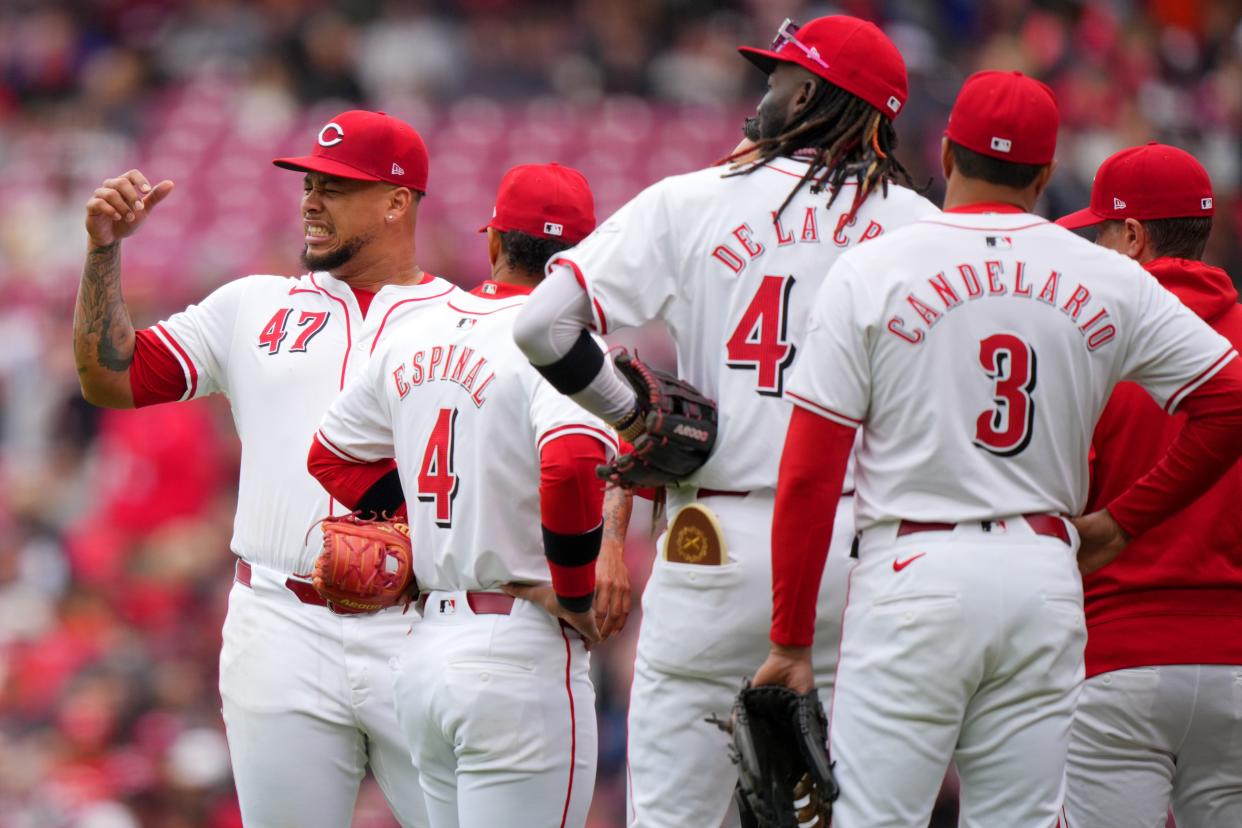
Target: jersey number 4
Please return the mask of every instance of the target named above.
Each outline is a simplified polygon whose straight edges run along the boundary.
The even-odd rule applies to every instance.
[[[1027,448],[1032,438],[1035,403],[1032,397],[1036,384],[1036,357],[1034,349],[1026,342],[1015,335],[998,332],[980,341],[979,358],[983,370],[993,382],[994,408],[980,413],[976,421],[974,444],[995,455],[1005,457],[1017,455]]]
[[[293,308],[280,308],[264,327],[259,336],[258,343],[260,348],[266,348],[269,355],[277,354],[287,335],[286,325],[293,312]],[[305,352],[311,339],[321,331],[330,317],[330,312],[322,312],[302,311],[296,323],[302,329],[288,350],[292,352]]]
[[[789,297],[795,279],[790,275],[782,276],[765,275],[726,345],[727,364],[730,368],[756,371],[756,390],[762,395],[779,397],[782,393],[784,372],[794,358],[796,347],[786,339]]]
[[[450,528],[452,524],[453,503],[458,490],[459,479],[454,472],[454,450],[456,409],[439,409],[436,422],[426,446],[418,476],[418,501],[434,503],[435,521],[438,527]]]

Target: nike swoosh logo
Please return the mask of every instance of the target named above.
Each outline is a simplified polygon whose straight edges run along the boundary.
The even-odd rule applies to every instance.
[[[924,556],[927,553],[919,553],[903,561],[900,561],[894,558],[893,567],[893,572],[900,572],[916,560]]]

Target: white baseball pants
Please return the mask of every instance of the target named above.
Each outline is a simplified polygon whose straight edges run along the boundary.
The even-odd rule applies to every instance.
[[[589,657],[580,637],[536,605],[517,599],[509,614],[474,614],[462,592],[431,592],[424,605],[423,618],[395,661],[394,690],[402,730],[418,767],[432,828],[494,828],[507,825],[534,828],[584,828],[594,788],[598,751],[594,690],[589,675]]]
[[[400,651],[415,617],[396,608],[369,615],[339,616],[323,607],[301,603],[284,585],[286,575],[254,565],[249,586],[234,582],[224,625],[220,669],[220,692],[236,787],[246,828],[341,828],[351,823],[358,787],[369,764],[395,816],[405,828],[422,828],[428,824],[421,789],[392,705],[390,659]]]
[[[643,610],[628,717],[629,825],[645,828],[719,827],[729,808],[738,773],[729,756],[730,737],[705,719],[712,714],[727,719],[744,678],[752,675],[768,655],[772,605],[770,537],[774,495],[770,490],[741,497],[711,496],[698,501],[715,512],[723,530],[729,561],[724,567],[667,562],[658,556],[641,602]],[[838,505],[836,526],[818,604],[815,662],[817,684],[827,710],[835,671],[846,577],[854,562],[849,556],[853,533],[853,497],[843,497]],[[682,504],[670,501],[670,520]]]
[[[1126,669],[1098,675],[1086,681],[1078,702],[1070,742],[1066,813],[1070,828],[1164,828],[1170,804],[1179,828],[1213,828],[1242,825],[1242,667],[1222,665],[1169,665]]]
[[[1075,563],[1075,546],[1034,533],[1021,517],[994,522],[988,532],[979,523],[961,524],[952,531],[922,532],[897,538],[895,524],[863,533],[859,563],[851,575],[834,703],[830,718],[830,745],[842,793],[834,809],[834,828],[913,828],[926,825],[949,760],[955,759],[961,782],[961,828],[1053,828],[1063,803],[1066,756],[1072,712],[1082,676],[1085,639],[1081,580]]]

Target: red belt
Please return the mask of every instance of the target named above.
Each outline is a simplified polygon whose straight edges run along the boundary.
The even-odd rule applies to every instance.
[[[1053,537],[1071,546],[1071,539],[1064,519],[1053,515],[1045,514],[1030,514],[1022,516],[1034,533],[1041,536]],[[898,524],[897,537],[923,532],[941,532],[954,530],[958,524],[954,523],[918,522],[903,520]],[[985,531],[990,531],[992,525],[997,521],[979,521]]]
[[[295,579],[291,577],[285,580],[284,585],[300,602],[310,605],[324,607],[339,615],[366,614],[362,611],[341,608],[321,597],[311,583]],[[252,566],[246,560],[238,559],[235,570],[235,580],[243,586],[251,587],[252,577]]]

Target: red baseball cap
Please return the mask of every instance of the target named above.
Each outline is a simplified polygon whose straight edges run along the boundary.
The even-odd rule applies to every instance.
[[[1090,203],[1088,207],[1058,219],[1056,223],[1070,229],[1078,229],[1110,220],[1181,218],[1212,216],[1214,212],[1214,199],[1211,182],[1206,170],[1190,153],[1175,147],[1152,142],[1146,145],[1124,149],[1105,160],[1095,176]]]
[[[981,71],[968,78],[959,93],[950,115],[945,134],[951,141],[977,153],[1013,163],[1043,165],[1054,159],[1059,121],[1059,111],[1053,91],[1046,84],[1015,71]]]
[[[428,152],[421,136],[408,124],[383,112],[351,110],[337,115],[319,130],[316,145],[309,156],[279,158],[272,161],[276,166],[297,171],[312,172],[353,180],[386,182],[426,193],[429,164]]]
[[[491,221],[479,231],[484,231],[489,227],[501,232],[518,231],[537,237],[563,241],[569,244],[576,244],[592,232],[596,225],[593,196],[585,177],[577,170],[554,163],[518,165],[509,170],[502,179]]]
[[[849,16],[836,15],[817,18],[800,27],[787,18],[768,50],[742,46],[737,50],[765,73],[771,73],[777,62],[793,63],[868,102],[890,119],[895,118],[908,98],[908,83],[905,63],[899,51],[883,32],[871,22]]]

